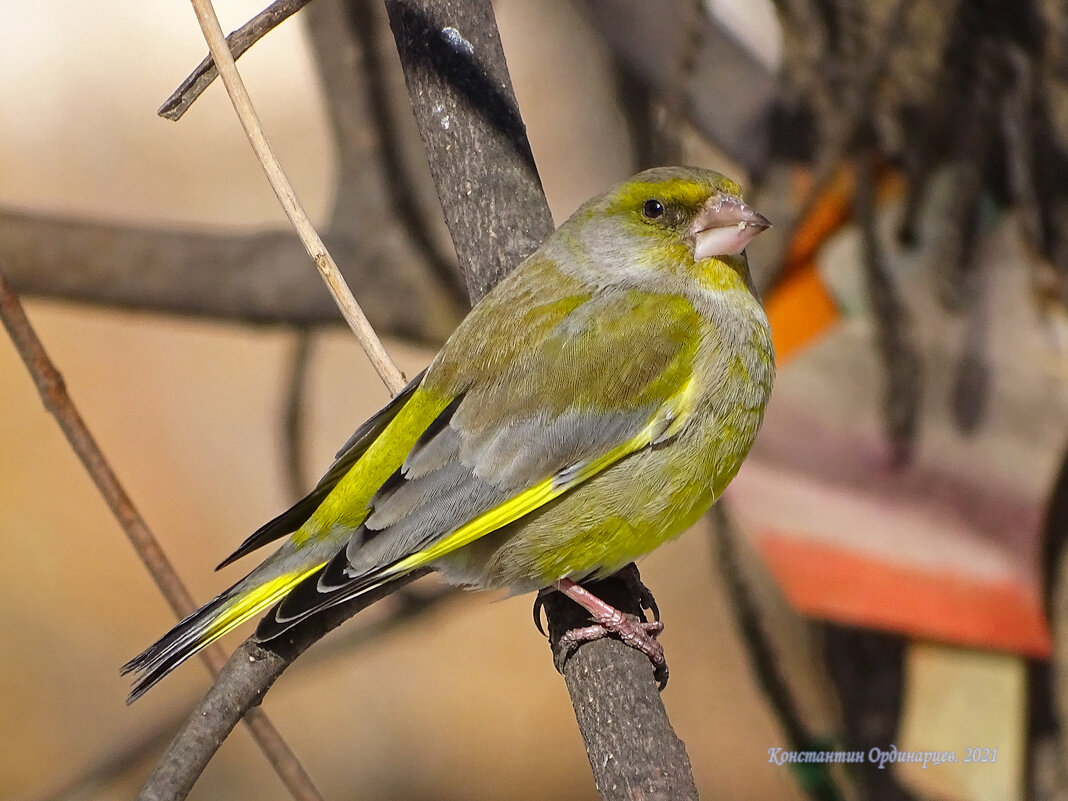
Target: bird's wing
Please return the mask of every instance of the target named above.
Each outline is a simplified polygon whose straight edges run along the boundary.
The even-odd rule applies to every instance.
[[[261,622],[258,637],[271,639],[317,611],[403,576],[520,518],[585,481],[631,453],[672,437],[685,421],[692,396],[693,363],[699,335],[700,318],[686,299],[634,290],[604,291],[594,296],[575,296],[527,308],[506,337],[452,338],[429,369],[414,398],[424,392],[453,399],[424,430],[394,473],[379,486],[369,502],[370,512],[342,550],[319,572],[303,581]],[[488,321],[473,321],[475,331]],[[490,310],[488,319],[500,323]]]
[[[303,498],[291,507],[256,530],[229,556],[218,565],[216,570],[223,568],[262,546],[288,535],[295,531],[308,520],[328,495],[409,401],[425,374],[425,370],[417,376],[383,408],[358,428],[336,455],[335,460],[312,490]]]

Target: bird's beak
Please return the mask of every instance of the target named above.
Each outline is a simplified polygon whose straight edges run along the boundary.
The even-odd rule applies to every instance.
[[[706,201],[691,225],[690,233],[694,243],[694,258],[697,262],[708,257],[740,254],[752,239],[772,225],[767,219],[735,196],[717,192]]]

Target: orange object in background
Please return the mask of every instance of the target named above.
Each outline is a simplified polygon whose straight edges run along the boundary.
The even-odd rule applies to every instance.
[[[840,314],[812,262],[787,276],[779,287],[764,304],[770,321],[777,361],[781,365],[831,327],[838,321]]]
[[[790,243],[783,269],[783,278],[776,290],[766,299],[765,305],[771,325],[777,360],[782,365],[817,337],[830,329],[838,320],[840,315],[816,268],[816,257],[823,243],[850,217],[854,182],[851,170],[843,169],[838,172],[801,222]],[[811,186],[811,175],[807,172],[797,172],[793,196],[800,198],[808,196]]]

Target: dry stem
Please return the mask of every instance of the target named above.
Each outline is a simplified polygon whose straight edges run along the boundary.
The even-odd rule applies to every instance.
[[[391,393],[398,393],[406,382],[378,338],[300,203],[265,134],[237,68],[210,0],[191,0],[207,44],[244,130],[282,207],[323,278],[343,315],[380,377]]]

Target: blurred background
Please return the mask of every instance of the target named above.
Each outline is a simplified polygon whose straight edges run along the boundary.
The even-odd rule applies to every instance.
[[[516,93],[553,215],[560,222],[586,199],[646,165],[684,162],[734,175],[774,226],[749,252],[774,328],[781,373],[758,445],[716,514],[641,563],[642,577],[660,602],[672,679],[663,697],[705,798],[1050,799],[1068,797],[1056,680],[1068,603],[1060,592],[1068,508],[1066,363],[1068,9],[1054,0],[681,0],[650,5],[630,0],[498,0],[494,3]],[[177,125],[154,113],[206,51],[190,7],[182,2],[53,1],[8,8],[0,33],[0,258],[107,458],[201,603],[239,577],[243,566],[211,571],[244,537],[310,486],[354,428],[388,399],[286,225],[220,86],[211,86]],[[202,665],[190,663],[130,709],[118,667],[172,625],[172,615],[38,397],[13,347],[0,344],[0,787],[0,799],[129,799],[209,679]],[[597,798],[565,688],[530,618],[530,599],[445,592],[431,577],[354,619],[309,651],[275,686],[264,705],[328,799]],[[412,120],[384,12],[377,3],[317,0],[258,44],[238,62],[279,157],[391,351],[409,376],[421,369],[463,313],[465,297]],[[241,727],[224,744],[190,798],[283,798],[286,792]],[[807,772],[769,761],[769,750],[891,748],[956,752],[958,764]],[[256,2],[217,2],[224,30],[235,29],[262,9]]]

